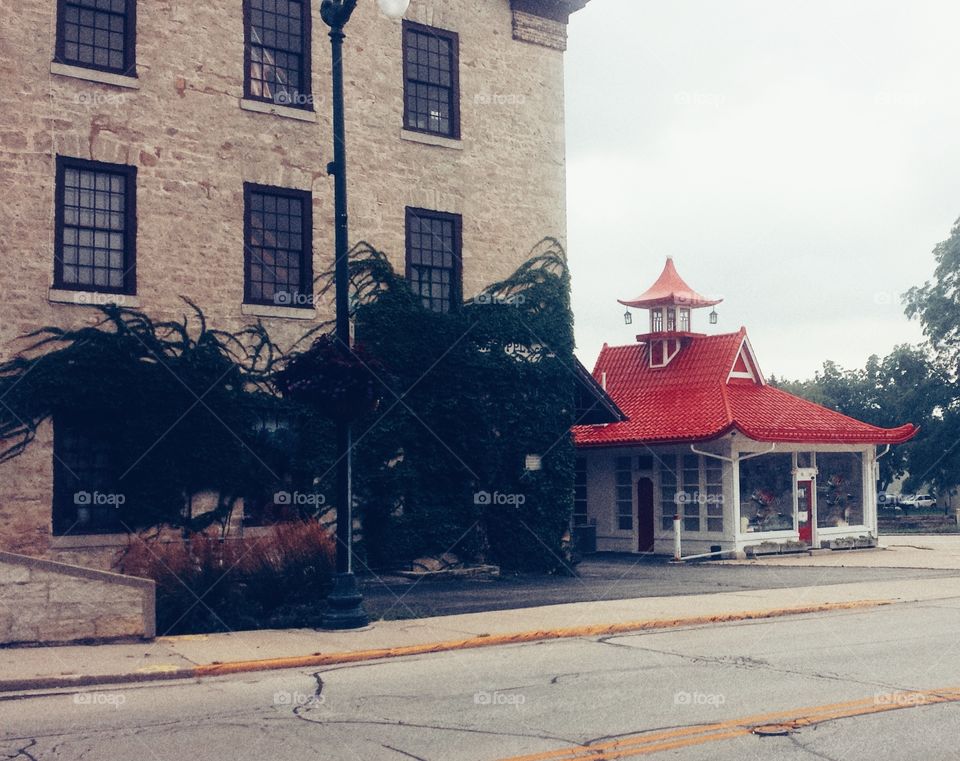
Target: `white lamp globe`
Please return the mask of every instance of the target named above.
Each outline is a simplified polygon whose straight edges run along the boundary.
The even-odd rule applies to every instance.
[[[394,20],[402,19],[408,8],[410,0],[378,0],[379,7],[382,14],[387,17]]]

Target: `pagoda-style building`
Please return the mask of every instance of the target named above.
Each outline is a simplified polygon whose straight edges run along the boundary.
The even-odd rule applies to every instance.
[[[684,556],[713,552],[782,551],[812,547],[873,546],[877,539],[876,473],[877,449],[909,440],[917,430],[911,423],[894,429],[877,428],[766,384],[744,327],[733,333],[710,335],[693,331],[694,311],[721,303],[689,288],[668,258],[660,278],[640,296],[619,302],[629,308],[649,310],[649,329],[628,346],[603,346],[592,374],[627,419],[612,423],[574,426],[578,451],[575,523],[595,534],[597,550],[673,554],[674,517],[679,516]],[[709,323],[717,322],[715,309]]]

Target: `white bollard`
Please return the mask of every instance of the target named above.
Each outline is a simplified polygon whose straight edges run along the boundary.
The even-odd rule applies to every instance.
[[[682,557],[681,550],[681,518],[676,514],[673,521],[674,537],[674,561],[680,561]]]

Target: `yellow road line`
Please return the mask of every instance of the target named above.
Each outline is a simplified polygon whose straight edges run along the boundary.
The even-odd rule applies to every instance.
[[[960,702],[960,686],[924,691],[899,691],[857,700],[756,715],[715,723],[638,735],[609,742],[512,757],[501,761],[602,761],[647,755],[659,752],[719,741],[749,734],[757,727],[770,723],[782,724],[795,729],[835,720],[922,706],[951,702]]]

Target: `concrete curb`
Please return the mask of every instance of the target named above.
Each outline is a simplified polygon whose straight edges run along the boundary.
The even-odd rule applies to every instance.
[[[492,635],[481,635],[465,639],[396,647],[221,663],[216,662],[183,668],[175,667],[170,670],[93,675],[72,675],[0,680],[0,693],[106,685],[114,685],[186,679],[197,679],[251,672],[336,665],[452,651],[571,638],[601,636],[732,622],[768,619],[803,614],[872,608],[894,604],[896,600],[882,599],[829,603],[702,616],[634,621]]]

